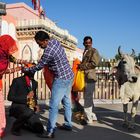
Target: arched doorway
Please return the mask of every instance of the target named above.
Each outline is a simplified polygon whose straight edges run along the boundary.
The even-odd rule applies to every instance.
[[[22,52],[22,59],[32,61],[32,51],[29,45],[27,44],[26,44],[23,49]]]

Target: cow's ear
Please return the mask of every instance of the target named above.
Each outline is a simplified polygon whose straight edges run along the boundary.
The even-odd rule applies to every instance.
[[[136,74],[140,74],[140,66],[136,65],[135,66],[135,72]]]

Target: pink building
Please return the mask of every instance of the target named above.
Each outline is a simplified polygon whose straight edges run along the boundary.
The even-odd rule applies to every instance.
[[[34,10],[30,7],[24,3],[17,3],[13,4],[8,4],[6,5],[6,9],[7,15],[2,17],[2,29],[1,34],[9,34],[14,37],[15,41],[16,39],[19,46],[19,52],[15,55],[19,58],[23,58],[29,60],[37,60],[40,58],[41,52],[41,51],[38,46],[34,40],[34,36],[37,31],[39,30],[43,30],[49,33],[49,35],[53,38],[55,38],[61,42],[61,43],[64,47],[67,55],[70,61],[72,61],[74,56],[75,51],[77,46],[77,39],[68,32],[68,30],[59,28],[54,22],[49,19],[50,18],[45,17],[45,19],[40,19],[38,15],[38,12]]]
[[[6,7],[6,11],[9,15],[10,14],[14,16],[16,20],[25,20],[34,19],[38,19],[39,17],[38,16],[38,12],[34,10],[30,7],[24,3],[16,3],[14,4],[7,4]]]
[[[76,48],[75,54],[75,58],[79,58],[77,59],[82,60],[83,55],[83,51],[85,50],[78,48]]]
[[[2,16],[2,26],[1,34],[10,34],[16,41],[17,39],[18,48],[19,48],[18,52],[13,55],[17,57],[15,58],[20,58],[28,60],[38,60],[42,54],[42,50],[39,48],[34,39],[34,37],[35,33],[39,30],[43,30],[47,32],[51,37],[56,39],[59,40],[65,49],[68,58],[71,64],[72,64],[75,53],[77,46],[77,39],[68,32],[68,30],[59,28],[55,23],[46,17],[45,19],[41,19],[38,17],[38,13],[30,7],[24,3],[17,3],[13,4],[7,4],[6,7],[7,16]],[[44,79],[42,75],[42,71],[39,71],[35,76],[35,78],[38,82],[38,88],[39,98],[46,99],[49,95],[49,91],[45,83]],[[7,75],[3,77],[4,88],[4,92],[6,96],[13,78],[19,76],[20,76],[20,71],[19,73],[15,73],[10,75],[11,76]]]

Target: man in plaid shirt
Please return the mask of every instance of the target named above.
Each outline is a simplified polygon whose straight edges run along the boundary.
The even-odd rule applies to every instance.
[[[42,31],[38,31],[35,36],[35,39],[38,45],[43,49],[44,49],[44,52],[40,60],[37,65],[34,66],[29,68],[24,68],[23,71],[25,73],[29,71],[33,72],[33,73],[40,70],[46,66],[48,66],[49,70],[51,70],[54,74],[54,78],[51,91],[51,95],[50,102],[49,107],[50,105],[49,112],[49,118],[47,126],[47,132],[42,134],[43,135],[39,135],[39,137],[49,138],[53,138],[54,136],[55,129],[56,125],[58,110],[59,103],[62,101],[62,103],[65,109],[64,118],[65,121],[63,125],[59,127],[61,129],[70,131],[72,130],[71,115],[71,109],[70,96],[71,88],[73,80],[74,75],[70,66],[63,47],[61,46],[60,42],[54,39],[50,39],[49,35],[46,32]]]

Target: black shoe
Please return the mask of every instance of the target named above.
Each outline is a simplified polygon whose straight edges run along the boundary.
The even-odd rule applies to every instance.
[[[63,126],[58,126],[59,129],[68,131],[72,131],[72,127],[65,125],[61,125]]]
[[[80,119],[80,124],[83,125],[87,125],[88,124],[86,120],[82,119],[81,121]]]
[[[54,138],[54,131],[53,133],[47,132],[46,133],[38,134],[37,135],[38,137],[43,138]]]

